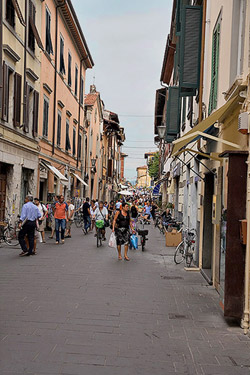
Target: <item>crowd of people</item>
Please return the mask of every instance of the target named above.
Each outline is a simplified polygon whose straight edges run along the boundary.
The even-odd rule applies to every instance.
[[[155,202],[148,197],[141,197],[137,196],[126,200],[124,198],[114,201],[106,202],[95,200],[91,200],[87,197],[77,209],[70,198],[65,201],[63,194],[54,198],[54,202],[50,205],[50,209],[37,198],[33,199],[30,195],[25,198],[25,203],[22,208],[19,226],[20,230],[19,235],[19,241],[22,251],[19,256],[28,256],[36,254],[36,250],[37,240],[44,243],[46,242],[45,235],[45,231],[48,219],[50,223],[51,231],[49,239],[53,239],[56,233],[55,241],[56,245],[63,244],[66,238],[72,238],[71,228],[75,215],[81,215],[83,223],[82,230],[86,234],[95,230],[95,236],[97,236],[96,230],[97,223],[101,223],[102,233],[102,240],[106,241],[106,232],[105,228],[110,227],[113,233],[115,234],[118,254],[118,259],[122,260],[121,250],[121,246],[124,245],[124,260],[129,261],[128,252],[128,247],[131,233],[135,233],[138,220],[142,220],[146,223],[150,223],[151,219],[155,219],[155,213],[158,208]]]

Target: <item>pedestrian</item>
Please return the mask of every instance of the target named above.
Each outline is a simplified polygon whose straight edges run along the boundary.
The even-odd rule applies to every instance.
[[[119,211],[122,203],[118,200],[117,200],[115,205],[115,209],[118,211]]]
[[[95,205],[97,209],[99,207],[99,203],[97,198],[95,201]]]
[[[101,201],[99,202],[99,206],[100,207],[96,208],[94,215],[95,215],[95,221],[102,220],[105,222],[106,221],[108,221],[108,211],[106,207],[104,207],[103,201]],[[102,238],[105,242],[106,238],[105,233],[105,225],[104,226],[102,230],[102,234],[103,238]],[[95,235],[96,237],[96,234]]]
[[[130,228],[132,231],[132,233],[135,233],[129,213],[129,207],[127,203],[123,201],[121,210],[116,212],[113,222],[113,226],[112,231],[115,233],[116,237],[117,246],[118,254],[118,259],[120,260],[122,259],[121,250],[121,245],[124,245],[124,260],[129,261],[130,259],[127,254],[128,252],[128,247],[130,239]]]
[[[132,207],[130,208],[131,214],[131,219],[134,230],[136,227],[136,226],[138,215],[138,209],[136,205],[136,203],[134,200],[132,203]]]
[[[54,234],[55,230],[55,220],[54,213],[55,205],[59,200],[59,196],[55,195],[54,197],[54,201],[51,205],[51,211],[50,215],[51,221],[51,236],[50,234],[49,238],[53,239]]]
[[[40,232],[42,239],[41,243],[42,242],[45,243],[45,234],[46,220],[46,216],[48,211],[45,205],[40,202],[39,198],[34,198],[34,204],[38,207],[40,214],[41,212],[41,217],[38,221],[39,227],[38,231]]]
[[[114,206],[114,202],[115,201],[111,200],[108,206],[108,211],[109,217],[112,217],[113,212],[115,207]]]
[[[86,235],[88,232],[88,230],[91,226],[91,214],[90,210],[89,197],[87,197],[85,202],[82,207],[82,211],[84,223],[83,230]]]
[[[64,234],[66,226],[66,221],[68,220],[67,216],[68,212],[68,206],[66,202],[64,201],[64,197],[62,194],[59,198],[59,200],[55,205],[54,212],[55,222],[56,240],[56,244],[59,244],[60,240],[59,235],[59,231],[61,227],[61,242],[64,243]]]
[[[91,220],[91,230],[90,228],[91,232],[94,228],[95,226],[95,214],[94,214],[96,209],[95,202],[94,200],[91,200],[90,210]]]
[[[68,210],[68,221],[66,223],[66,227],[65,238],[71,238],[71,227],[74,220],[74,208],[75,208],[73,204],[71,199],[69,199],[67,200]]]
[[[22,208],[21,212],[19,228],[20,228],[19,237],[19,243],[21,247],[22,251],[19,255],[22,256],[28,256],[33,254],[34,246],[34,239],[36,224],[36,220],[40,218],[41,217],[41,213],[40,213],[38,208],[33,202],[33,197],[31,196],[26,196],[25,201],[25,203]],[[26,234],[27,235],[29,246],[29,250],[28,250],[26,245],[25,238]]]

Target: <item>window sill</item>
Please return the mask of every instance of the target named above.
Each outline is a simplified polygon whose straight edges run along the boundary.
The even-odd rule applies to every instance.
[[[49,53],[45,50],[44,53],[47,58],[50,62],[52,62],[52,58],[51,58]]]

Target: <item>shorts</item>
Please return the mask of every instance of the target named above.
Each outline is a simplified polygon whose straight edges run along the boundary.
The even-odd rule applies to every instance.
[[[39,232],[43,232],[45,230],[46,224],[46,218],[43,220],[42,221],[40,225],[39,223]]]
[[[70,230],[71,226],[73,222],[73,220],[68,220],[66,223],[66,229],[69,230]]]

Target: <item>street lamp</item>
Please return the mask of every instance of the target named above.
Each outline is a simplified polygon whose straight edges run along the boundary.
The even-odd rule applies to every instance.
[[[162,125],[157,127],[158,134],[160,139],[163,140],[165,135],[166,129],[166,125]]]
[[[94,168],[96,164],[96,160],[97,159],[93,158],[91,160],[91,167]]]

